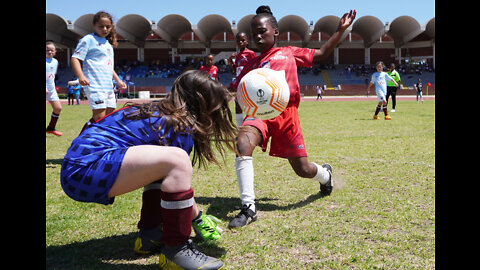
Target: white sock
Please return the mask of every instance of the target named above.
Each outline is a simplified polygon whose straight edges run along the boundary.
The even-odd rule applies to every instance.
[[[241,127],[243,123],[244,118],[243,113],[239,113],[241,114],[235,114],[235,119],[238,127]]]
[[[255,211],[255,204],[254,199],[255,201],[254,188],[254,175],[253,158],[249,156],[245,156],[241,157],[237,157],[235,160],[236,173],[241,197],[242,205],[246,204],[247,205],[251,204],[250,210]]]
[[[144,187],[143,192],[145,192],[149,190],[156,189],[162,190],[161,189],[161,183],[160,181],[156,181],[154,182],[149,184],[145,186]]]
[[[312,179],[321,183],[322,184],[326,184],[328,181],[330,177],[330,174],[327,169],[313,162],[312,163],[317,166],[317,173]]]

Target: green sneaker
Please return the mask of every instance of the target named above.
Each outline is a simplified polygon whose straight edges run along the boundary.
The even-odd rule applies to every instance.
[[[220,221],[220,220],[214,216],[210,215],[204,215],[201,210],[200,213],[200,218],[198,218],[192,221],[192,226],[195,232],[197,237],[204,239],[202,240],[210,239],[215,240],[220,239],[221,235],[220,234],[224,231],[216,224],[221,222]]]

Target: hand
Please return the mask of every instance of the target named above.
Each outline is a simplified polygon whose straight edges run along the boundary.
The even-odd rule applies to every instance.
[[[47,88],[46,90],[46,94],[50,93],[49,92]]]
[[[80,85],[84,86],[88,86],[90,85],[89,81],[86,77],[82,76],[83,77],[79,77],[78,80],[80,84]]]
[[[118,82],[117,83],[118,90],[121,90],[126,89],[126,84],[122,81]]]
[[[350,12],[349,13],[345,13],[340,20],[338,27],[338,30],[340,30],[344,31],[351,25],[354,20],[356,16],[356,10],[350,10]]]

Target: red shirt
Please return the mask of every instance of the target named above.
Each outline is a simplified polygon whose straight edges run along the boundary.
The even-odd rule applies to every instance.
[[[210,66],[212,67],[205,66],[201,66],[199,69],[199,70],[204,72],[208,74],[209,75],[211,79],[216,80],[218,77],[218,68],[214,65]]]
[[[239,52],[236,57],[235,60],[235,65],[236,71],[235,75],[238,76],[241,72],[245,64],[250,60],[256,57],[257,56],[255,52],[247,48],[244,48],[244,50]]]
[[[294,47],[294,46],[287,47],[274,47],[267,51],[262,53],[255,58],[247,62],[242,71],[237,77],[233,88],[236,89],[242,77],[251,70],[264,67],[279,71],[284,69],[286,80],[290,89],[290,98],[288,106],[294,105],[298,107],[300,100],[300,90],[297,73],[297,66],[304,67],[311,67],[313,64],[313,58],[315,50],[316,49]]]

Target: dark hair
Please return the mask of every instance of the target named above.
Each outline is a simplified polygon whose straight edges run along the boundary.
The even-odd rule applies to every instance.
[[[269,20],[272,26],[276,29],[278,29],[278,23],[271,10],[269,6],[267,5],[260,5],[256,10],[256,15],[252,19],[252,21],[257,18],[260,17],[267,17]]]
[[[218,164],[215,153],[215,148],[225,162],[225,147],[237,153],[235,146],[235,140],[238,130],[232,119],[232,115],[229,106],[229,101],[234,97],[221,83],[211,79],[206,73],[196,70],[189,70],[180,75],[175,81],[168,95],[164,99],[142,104],[134,104],[128,103],[124,106],[131,106],[138,109],[123,114],[128,119],[141,119],[151,117],[159,117],[166,116],[164,124],[156,130],[161,130],[165,125],[165,130],[167,131],[173,128],[174,132],[184,132],[192,134],[194,142],[193,157],[192,164],[198,163],[199,167],[205,166],[207,161]],[[165,139],[164,136],[159,136],[160,143]]]
[[[245,35],[247,38],[248,40],[248,36],[246,32],[241,31],[237,33],[235,37],[237,40],[241,35]]]
[[[108,13],[104,11],[100,11],[96,13],[93,18],[93,24],[95,25],[100,19],[105,17],[109,19],[110,20],[112,24],[112,28],[109,34],[109,35],[106,36],[106,38],[112,46],[116,46],[118,45],[117,40],[115,26],[114,27],[112,16]]]
[[[259,6],[256,10],[256,13],[257,15],[261,13],[267,13],[271,15],[273,15],[273,14],[269,6],[267,5],[263,5]]]

